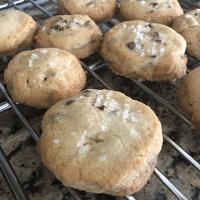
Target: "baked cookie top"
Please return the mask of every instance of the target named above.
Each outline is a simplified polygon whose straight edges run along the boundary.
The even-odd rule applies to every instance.
[[[102,38],[102,34],[101,31],[95,23],[88,16],[84,15],[59,15],[50,18],[46,20],[36,36],[36,41],[38,46],[41,47],[54,47],[66,50],[74,54],[79,57],[80,57],[81,52],[77,53],[78,50],[84,52],[86,48],[90,48],[90,46],[94,53],[100,46]]]
[[[164,25],[153,23],[143,22],[145,21],[133,20],[135,21],[124,22],[117,25],[108,31],[105,35],[101,51],[101,53],[110,66],[111,65],[113,70],[118,72],[120,75],[126,74],[127,76],[132,75],[142,80],[158,80],[176,78],[174,77],[170,77],[170,71],[179,71],[183,75],[185,74],[186,68],[185,52],[186,48],[186,42],[184,38],[179,34],[172,29]],[[179,68],[179,63],[181,65]]]
[[[27,37],[31,37],[33,33],[37,30],[37,26],[36,22],[32,19],[32,17],[27,14],[24,13],[17,10],[11,10],[13,9],[5,11],[0,12],[0,25],[1,29],[0,34],[0,53],[4,53],[5,52],[14,50],[14,49],[19,47],[26,39],[27,41]]]
[[[185,29],[193,27],[200,26],[200,9],[196,9],[191,11],[190,11],[181,16],[177,18],[173,24],[172,28],[176,30],[177,32],[182,33]]]
[[[45,115],[42,122],[42,133],[39,144],[40,153],[43,161],[54,175],[66,185],[72,187],[91,192],[102,193],[106,193],[116,195],[122,195],[134,192],[142,188],[149,178],[155,166],[153,163],[161,149],[162,143],[162,134],[161,125],[158,119],[152,110],[147,106],[137,101],[133,100],[119,92],[104,90],[96,90],[85,90],[75,97],[70,99],[61,101],[49,109]],[[152,163],[151,173],[147,170]]]
[[[151,22],[155,22],[164,24],[169,25],[173,22],[175,18],[183,14],[183,11],[179,4],[177,0],[121,0],[120,7],[120,11],[123,16],[127,19],[131,20],[135,19],[138,20],[142,20]]]
[[[29,51],[25,51],[18,54],[12,59],[4,73],[4,78],[10,93],[14,100],[20,103],[30,106],[38,108],[47,108],[62,99],[72,96],[78,92],[84,87],[86,79],[84,71],[78,61],[76,57],[66,51],[53,48],[42,48]]]
[[[186,76],[177,92],[177,99],[182,109],[189,118],[190,116],[190,118],[196,127],[200,130],[200,88],[199,90],[200,82],[200,67],[198,67],[193,70]]]
[[[106,20],[110,18],[111,18],[115,11],[115,9],[117,5],[116,0],[77,0],[59,0],[59,10],[65,10],[71,14],[81,14],[90,16],[94,21],[99,22]]]

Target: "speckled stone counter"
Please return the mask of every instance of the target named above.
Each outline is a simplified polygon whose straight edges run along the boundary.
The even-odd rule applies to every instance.
[[[24,187],[30,196],[32,200],[71,200],[73,199],[66,188],[50,174],[41,162],[35,144],[27,131],[22,125],[12,110],[10,110],[0,114],[0,144],[4,150]],[[196,159],[200,162],[200,134],[196,131],[187,126],[184,122],[139,88],[132,82],[124,78],[119,77],[113,74],[109,70],[105,69],[98,72],[99,75],[116,90],[120,90],[134,99],[141,101],[150,106],[157,114],[162,122],[163,132],[176,142],[179,145],[186,150]],[[164,142],[163,148],[159,158],[157,166],[190,200],[200,200],[200,174],[190,165],[183,159],[181,155],[174,150],[170,145]],[[138,200],[175,200],[176,198],[160,181],[154,174],[152,176],[148,183],[142,190],[133,196]],[[144,83],[150,88],[158,94],[163,97],[173,105],[177,107],[175,100],[175,95],[176,89],[171,84],[163,83]],[[41,119],[45,111],[28,108],[20,105],[19,108],[38,132],[40,132],[40,125]],[[0,174],[0,200],[10,200],[14,199],[11,194],[2,176]],[[115,199],[115,197],[104,195],[98,195],[81,192],[80,193],[84,200],[100,200]],[[88,79],[88,87],[101,88],[90,76]],[[48,9],[55,12],[55,7],[51,4]],[[37,18],[39,18],[37,11],[31,11]],[[199,63],[193,63],[194,67]],[[3,100],[0,96],[1,102]]]

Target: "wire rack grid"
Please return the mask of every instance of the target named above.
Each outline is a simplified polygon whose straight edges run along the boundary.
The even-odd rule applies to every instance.
[[[17,200],[29,200],[30,198],[24,190],[16,174],[8,160],[2,148],[0,146],[0,165],[1,171],[8,184],[10,189]],[[36,8],[41,11],[45,19],[54,15],[44,7],[45,2],[51,2],[52,4],[56,4],[56,1],[52,0],[46,0],[42,1],[38,0],[18,0],[14,1],[12,0],[8,0],[1,3],[0,6],[0,10],[8,9],[14,7],[14,8],[22,11],[26,8],[32,7]],[[5,97],[6,101],[0,103],[0,113],[9,109],[12,108],[23,124],[28,130],[33,140],[37,143],[39,138],[39,134],[33,129],[27,120],[19,110],[16,104],[12,100],[9,95],[2,83],[0,83],[0,89],[2,93]],[[142,90],[153,98],[174,114],[180,118],[185,124],[192,128],[192,124],[189,119],[188,119],[172,105],[167,101],[152,90],[144,84],[136,80],[132,79],[130,80]],[[82,60],[81,63],[86,72],[104,88],[112,90],[111,86],[104,81],[97,73],[100,69],[104,69],[106,63],[99,57],[97,61],[96,59],[92,64],[88,65]],[[173,148],[192,166],[200,173],[200,166],[199,162],[190,155],[181,147],[172,140],[171,138],[164,134],[164,138],[167,143]],[[177,199],[184,200],[190,199],[184,195],[160,170],[156,168],[154,171],[155,174],[162,183],[175,195]],[[185,0],[180,2],[184,8],[195,7],[200,7],[197,1],[197,3]],[[75,200],[80,200],[82,199],[78,191],[68,188],[69,192]],[[112,21],[102,25],[108,29],[116,23],[116,20]],[[136,199],[132,196],[126,196],[125,199],[133,200]],[[173,84],[172,87],[178,87]]]

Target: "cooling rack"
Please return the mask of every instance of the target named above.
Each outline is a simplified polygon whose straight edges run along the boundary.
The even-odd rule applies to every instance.
[[[0,146],[0,165],[1,171],[4,177],[7,182],[12,193],[15,199],[20,200],[29,200],[30,198],[27,194],[19,180],[18,176],[11,165],[2,148]],[[0,11],[6,9],[13,8],[23,11],[27,8],[37,9],[41,11],[43,18],[47,18],[52,16],[55,14],[45,8],[45,3],[50,3],[54,4],[58,3],[54,0],[8,0],[0,2]],[[35,131],[10,97],[6,89],[2,83],[0,83],[0,89],[6,100],[5,102],[0,102],[0,113],[12,108],[22,123],[27,129],[29,133],[33,140],[37,143],[39,138],[39,134]],[[152,98],[153,98],[160,104],[182,120],[185,124],[191,128],[193,128],[192,123],[187,118],[165,99],[156,93],[145,84],[133,79],[129,80],[138,87]],[[112,87],[107,83],[99,76],[98,72],[106,66],[106,63],[98,56],[94,58],[91,57],[92,63],[88,64],[87,65],[87,61],[80,61],[83,67],[89,76],[99,83],[102,87],[107,89],[112,90]],[[192,166],[200,173],[200,166],[199,162],[192,157],[184,148],[175,143],[170,137],[164,134],[164,140],[175,150]],[[178,188],[175,184],[170,181],[163,172],[157,168],[154,171],[154,173],[161,182],[174,194],[177,199],[184,200],[189,200],[190,198],[185,196]],[[185,9],[194,8],[200,7],[199,1],[182,0],[180,3]],[[79,192],[73,189],[67,188],[73,198],[76,200],[84,200],[79,194]],[[117,23],[117,20],[113,19],[105,24],[100,25],[107,29],[107,30]],[[137,200],[132,196],[126,196],[125,199],[132,200]],[[171,83],[173,88],[179,85]]]

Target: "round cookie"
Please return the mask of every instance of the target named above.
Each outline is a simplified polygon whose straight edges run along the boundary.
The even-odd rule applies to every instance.
[[[38,47],[53,47],[62,49],[68,51],[73,54],[79,58],[84,58],[98,51],[100,47],[102,39],[102,35],[101,31],[95,23],[88,16],[84,15],[61,15],[59,16],[55,16],[50,18],[46,20],[36,36],[36,42]]]
[[[141,80],[160,81],[171,81],[181,77],[186,74],[186,67],[187,59],[185,55],[186,46],[186,42],[182,36],[177,33],[172,29],[164,25],[136,20],[134,21],[124,22],[117,25],[106,33],[102,46],[101,53],[111,70],[117,74],[124,76]]]
[[[25,51],[18,54],[12,59],[5,71],[4,76],[5,82],[10,93],[12,97],[15,101],[32,107],[39,108],[47,108],[51,106],[60,100],[66,98],[70,97],[74,95],[81,90],[84,86],[86,81],[86,77],[84,71],[78,61],[76,57],[66,51],[58,49],[50,48],[42,48],[29,51]]]
[[[93,0],[59,0],[59,5],[58,12],[61,14],[78,14],[87,15],[93,19],[94,21],[99,22],[105,21],[109,19],[114,15],[117,5],[116,0],[97,0],[99,1]]]
[[[192,122],[199,131],[200,129],[200,87],[199,89],[200,83],[200,67],[198,67],[193,70],[186,76],[177,92],[177,101],[184,112],[191,120]]]
[[[67,100],[62,100],[48,110],[43,119],[42,124],[42,133],[39,144],[39,149],[42,160],[48,168],[64,185],[86,191],[97,193],[104,193],[121,196],[131,194],[140,190],[146,183],[149,179],[155,167],[158,155],[161,149],[163,139],[162,134],[161,125],[158,119],[152,110],[147,106],[137,101],[133,100],[119,92],[104,90],[86,90],[75,97]]]
[[[200,9],[195,9],[177,18],[173,24],[172,27],[174,29],[184,37],[187,43],[187,53],[196,58],[200,59]]]
[[[0,12],[0,25],[1,29],[0,34],[0,56],[16,54],[19,51],[23,50],[30,47],[32,44],[33,38],[38,26],[37,26],[36,22],[32,19],[32,17],[24,13],[17,10],[6,10],[8,11],[4,11]]]
[[[167,25],[171,25],[175,19],[179,16],[183,14],[183,11],[177,0],[121,0],[120,11],[122,17],[128,20],[143,20],[145,21],[159,23]]]

